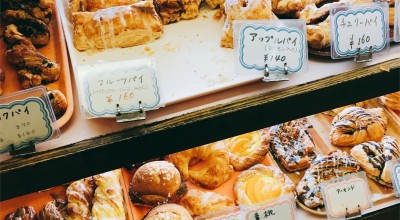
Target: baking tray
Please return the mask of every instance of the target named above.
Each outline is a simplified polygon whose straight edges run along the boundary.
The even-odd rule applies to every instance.
[[[52,12],[53,10],[53,17],[51,23],[48,25],[51,36],[49,44],[42,48],[39,48],[38,51],[50,59],[50,60],[55,61],[61,66],[61,73],[58,81],[45,85],[46,88],[52,90],[56,89],[61,91],[65,95],[68,102],[68,106],[66,111],[62,117],[57,120],[58,126],[61,127],[67,123],[71,117],[74,109],[73,104],[73,99],[71,83],[69,64],[67,49],[65,44],[65,40],[63,31],[58,11],[56,5],[53,5]],[[18,79],[16,75],[16,69],[10,64],[6,61],[4,53],[6,45],[1,38],[0,43],[0,65],[5,72],[6,78],[3,89],[3,95],[9,94],[21,90]],[[0,22],[0,29],[3,30],[3,27]]]

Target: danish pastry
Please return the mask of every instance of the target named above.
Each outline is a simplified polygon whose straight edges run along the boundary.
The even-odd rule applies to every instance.
[[[5,220],[36,220],[36,214],[34,208],[31,206],[23,206],[25,207],[20,207],[14,212],[8,214],[5,218]]]
[[[67,220],[75,220],[73,219],[87,220],[91,219],[91,212],[92,202],[94,190],[94,182],[92,177],[83,179],[74,182],[69,185],[66,191],[67,201],[68,199],[67,211],[68,215]]]
[[[332,122],[332,128],[330,132],[330,140],[332,145],[339,146],[354,146],[363,142],[370,141],[380,141],[383,137],[386,131],[387,127],[387,118],[384,113],[382,108],[378,108],[366,109],[358,107],[350,107],[345,109],[337,115],[334,118]]]
[[[380,101],[381,101],[383,105],[391,109],[396,111],[400,111],[400,91],[397,92],[385,95],[380,97]]]
[[[85,11],[94,12],[100,9],[103,9],[116,6],[127,5],[135,3],[141,1],[139,0],[69,0],[68,9],[68,14],[71,15],[75,12],[83,12]]]
[[[366,171],[368,176],[378,182],[384,185],[388,186],[392,186],[392,180],[391,182],[390,172],[389,168],[385,165],[387,161],[398,158],[400,157],[400,149],[394,137],[389,136],[385,136],[381,142],[370,141],[359,144],[352,148],[350,154],[357,160],[359,165]]]
[[[168,24],[174,22],[176,22],[182,19],[191,19],[196,17],[199,13],[199,8],[201,1],[202,0],[154,0],[154,4],[157,11],[161,18],[163,24]]]
[[[46,203],[37,215],[38,220],[63,220],[62,214],[61,213],[57,207],[55,201],[51,201],[47,203]]]
[[[239,171],[244,170],[258,163],[263,160],[268,152],[269,148],[268,141],[266,137],[267,130],[260,130],[244,134],[227,139],[227,144],[229,148],[229,155],[230,163],[234,168],[234,169]]]
[[[267,166],[260,164],[258,164],[241,173],[238,177],[234,185],[234,194],[236,198],[235,202],[240,205],[243,204],[253,204],[258,203],[263,201],[281,196],[281,195],[293,193],[295,186],[291,180],[276,167]]]
[[[193,219],[187,210],[181,206],[176,204],[170,203],[168,204],[163,204],[155,207],[151,210],[148,213],[145,217],[144,220],[193,220]]]
[[[206,192],[194,189],[191,189],[184,195],[180,201],[180,205],[187,209],[192,216],[196,216],[203,215],[209,213],[218,211],[228,207],[235,206],[235,204],[233,200],[225,196],[223,196],[213,192]]]
[[[269,132],[270,138],[270,143],[271,151],[275,158],[290,172],[306,169],[312,161],[316,156],[315,149],[315,145],[310,134],[309,135],[308,131],[301,127],[300,123],[294,120],[289,122],[288,122],[271,127]]]
[[[169,155],[169,160],[178,168],[182,175],[184,179],[190,179],[201,186],[208,189],[214,189],[220,186],[224,183],[229,179],[233,172],[233,167],[229,163],[229,157],[228,148],[224,141],[219,141],[214,143],[187,150],[173,154]],[[193,170],[189,169],[189,165],[194,165],[193,161],[197,159],[204,161],[205,165],[201,169],[197,170]]]
[[[119,47],[128,47],[148,43],[160,38],[163,32],[163,28],[161,20],[159,16],[156,12],[153,3],[150,1],[142,1],[131,5],[123,6],[118,6],[99,10],[95,12],[76,12],[72,14],[73,18],[73,23],[74,29],[73,33],[74,37],[74,44],[76,49],[82,51],[90,49],[103,49]]]
[[[320,184],[321,182],[335,178],[341,177],[347,174],[353,173],[358,171],[359,167],[356,160],[348,155],[346,152],[338,151],[334,151],[325,156],[321,157],[317,157],[312,163],[305,173],[303,177],[300,181],[296,187],[297,196],[298,200],[306,206],[310,208],[324,207]]]

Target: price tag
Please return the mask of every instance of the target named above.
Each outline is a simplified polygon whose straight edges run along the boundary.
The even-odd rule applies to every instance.
[[[324,202],[327,212],[329,218],[337,218],[349,216],[353,215],[355,213],[361,214],[361,210],[365,210],[372,206],[372,202],[370,192],[366,175],[364,171],[353,174],[350,174],[343,177],[334,179],[327,181],[321,183],[321,188],[323,195]]]
[[[400,42],[400,0],[396,0],[395,5],[395,15],[394,13],[395,18],[394,31],[394,39],[396,42]]]
[[[388,161],[385,163],[389,163],[389,168],[392,182],[394,190],[396,197],[400,197],[400,159],[395,160]]]
[[[236,71],[240,73],[264,73],[266,66],[270,72],[294,73],[299,72],[305,69],[308,60],[307,53],[307,47],[305,31],[305,20],[271,21],[240,20],[233,22],[235,53],[235,61]]]
[[[239,206],[234,206],[236,207],[227,208],[216,212],[210,213],[196,217],[195,220],[240,220],[244,219],[243,213],[241,211],[241,207]]]
[[[331,22],[331,55],[333,59],[357,56],[359,54],[371,53],[375,51],[380,51],[389,46],[388,7],[388,3],[384,2],[382,3],[360,4],[351,5],[333,6],[330,8]]]
[[[49,103],[46,91],[43,86],[34,89],[16,93],[3,97],[0,101],[0,153],[4,153],[13,150],[18,150],[32,146],[37,143],[46,141],[55,136],[55,134],[59,135],[59,130],[53,123],[55,120],[53,112]]]
[[[297,218],[295,211],[295,205],[293,196],[287,195],[272,200],[266,201],[256,205],[249,207],[249,211],[247,212],[246,219],[251,220],[262,220],[260,219],[279,220],[284,219],[289,220],[289,219],[293,220]]]
[[[144,111],[157,109],[162,106],[161,94],[159,84],[153,64],[151,60],[138,60],[134,61],[124,61],[112,63],[101,63],[93,65],[78,67],[81,78],[81,99],[84,103],[84,107],[91,117],[115,117],[117,113],[125,113],[136,112],[143,108]]]

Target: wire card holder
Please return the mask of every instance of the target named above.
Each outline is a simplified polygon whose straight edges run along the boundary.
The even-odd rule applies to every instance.
[[[30,141],[28,146],[24,148],[20,149],[15,149],[15,145],[13,144],[10,145],[11,150],[10,151],[10,156],[15,157],[22,157],[31,155],[36,153],[36,149],[35,144],[31,141]]]
[[[357,218],[362,217],[360,206],[359,204],[358,206],[358,211],[356,212],[350,213],[348,212],[348,208],[346,208],[346,212],[345,219],[349,220]]]
[[[141,100],[140,102],[139,100],[139,110],[137,111],[122,113],[119,104],[116,104],[116,122],[127,122],[132,121],[145,120],[146,118],[146,113],[143,109]]]
[[[284,72],[271,72],[268,67],[268,64],[265,65],[263,81],[266,82],[284,81],[288,81],[289,79],[288,73],[289,73],[287,65],[287,63],[285,63],[284,66]]]
[[[359,63],[368,62],[372,61],[372,56],[373,58],[372,52],[373,54],[372,47],[371,45],[370,47],[365,53],[361,53],[361,49],[359,48],[358,47],[358,51],[354,59],[355,62]]]

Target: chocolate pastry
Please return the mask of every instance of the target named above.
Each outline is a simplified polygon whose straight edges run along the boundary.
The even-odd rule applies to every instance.
[[[38,220],[63,220],[63,218],[55,203],[55,201],[51,201],[47,203],[46,203],[44,207],[39,211],[38,216]]]
[[[6,216],[5,219],[6,220],[35,220],[37,219],[35,213],[36,215],[34,208],[30,206],[25,206],[17,209],[16,212],[11,213]]]
[[[57,119],[58,119],[63,116],[68,106],[68,103],[66,98],[62,92],[58,90],[49,90],[47,93],[48,96],[55,115]]]

